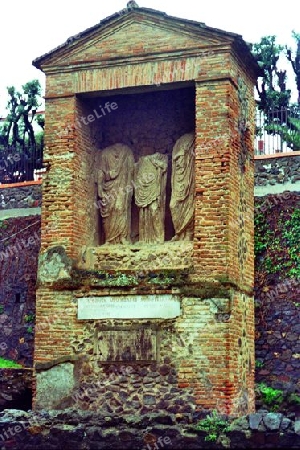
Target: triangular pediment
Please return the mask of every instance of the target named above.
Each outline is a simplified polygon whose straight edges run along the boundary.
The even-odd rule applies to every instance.
[[[56,59],[56,64],[78,64],[79,62],[98,61],[113,58],[135,57],[139,55],[143,55],[159,53],[167,53],[186,49],[211,47],[213,45],[225,43],[207,36],[203,37],[186,32],[179,34],[179,30],[174,30],[142,22],[131,22],[126,23],[114,30],[107,30],[106,33],[100,33],[88,42],[74,50],[71,50],[69,55]]]
[[[147,58],[148,55],[163,54],[178,52],[188,52],[192,50],[201,52],[209,48],[231,44],[236,35],[209,28],[203,24],[169,17],[165,15],[159,16],[144,11],[141,7],[139,10],[117,17],[101,26],[96,26],[70,39],[60,47],[38,59],[33,63],[38,67],[44,69],[51,66],[70,67],[99,63],[109,60],[115,60],[137,58]]]

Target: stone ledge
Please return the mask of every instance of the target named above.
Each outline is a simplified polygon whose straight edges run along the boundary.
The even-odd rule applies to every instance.
[[[32,216],[40,216],[41,214],[41,208],[39,207],[33,207],[31,208],[17,208],[2,210],[0,210],[0,220],[5,220],[10,218],[14,218]]]
[[[87,247],[82,250],[82,259],[79,264],[79,268],[105,271],[110,270],[133,270],[138,272],[163,270],[170,269],[183,270],[192,267],[192,260],[193,242],[177,241],[175,242],[165,242],[161,244],[143,244],[139,243],[132,245],[105,245],[94,247]]]
[[[292,151],[290,152],[285,152],[273,154],[257,155],[254,156],[254,160],[263,160],[277,158],[287,157],[300,156],[300,151]]]
[[[25,187],[35,185],[40,185],[42,184],[42,180],[32,180],[34,181],[23,182],[15,183],[5,184],[1,184],[0,182],[0,189],[10,188]]]

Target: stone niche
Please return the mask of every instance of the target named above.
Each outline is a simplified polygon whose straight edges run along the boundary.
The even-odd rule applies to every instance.
[[[176,236],[170,205],[172,198],[180,188],[176,175],[175,160],[175,144],[183,135],[190,135],[190,160],[194,161],[195,91],[194,85],[173,89],[163,90],[157,87],[147,92],[136,90],[108,96],[81,96],[80,100],[84,105],[84,110],[91,121],[89,138],[92,149],[90,170],[94,184],[90,197],[93,201],[93,225],[89,228],[92,234],[89,240],[95,243],[90,246],[83,245],[81,267],[87,269],[103,270],[122,269],[151,269],[159,267],[191,267],[193,224],[191,222],[189,234]],[[131,152],[129,163],[126,155],[122,153],[120,166],[114,162],[114,156],[103,158],[103,150],[113,151],[116,143],[120,143]],[[190,204],[183,207],[182,214],[192,215],[194,191],[193,180],[176,196],[183,195]],[[123,226],[117,220],[126,222],[127,228],[119,238],[117,228]],[[177,143],[179,157],[184,158],[183,144]],[[125,203],[122,210],[116,205],[122,201]],[[118,176],[110,176],[113,169],[118,172]],[[174,220],[178,222],[174,205],[173,210]],[[111,232],[105,232],[105,220]],[[101,185],[108,186],[104,193]],[[182,171],[188,171],[188,167],[182,167]],[[127,175],[132,169],[132,177]],[[124,216],[115,220],[114,216]],[[123,152],[122,148],[115,151]]]

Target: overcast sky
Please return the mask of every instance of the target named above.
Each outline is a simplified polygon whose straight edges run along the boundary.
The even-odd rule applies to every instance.
[[[51,50],[65,41],[69,37],[94,25],[106,17],[126,7],[127,0],[115,0],[105,2],[101,0],[7,0],[1,3],[0,16],[0,59],[1,63],[0,80],[0,116],[5,114],[5,105],[7,100],[6,87],[13,85],[19,88],[23,84],[33,79],[38,78],[44,88],[44,75],[32,66],[32,60]],[[273,0],[253,0],[249,2],[242,2],[238,0],[212,0],[208,1],[186,0],[136,0],[140,6],[156,9],[178,17],[204,22],[210,26],[241,34],[247,42],[258,42],[263,35],[277,35],[279,43],[293,45],[293,40],[291,36],[292,29],[300,33],[300,0],[286,0],[280,3]]]

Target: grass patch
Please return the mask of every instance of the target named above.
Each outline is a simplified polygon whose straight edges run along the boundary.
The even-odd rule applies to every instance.
[[[19,364],[14,361],[5,359],[1,357],[0,358],[0,368],[22,368],[22,365]]]
[[[266,385],[265,383],[259,383],[257,386],[258,390],[261,395],[263,403],[269,407],[270,411],[275,412],[279,410],[283,401],[283,391],[278,389],[275,389]]]

